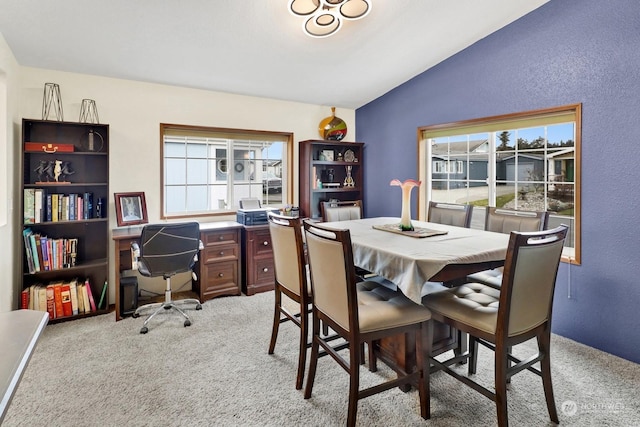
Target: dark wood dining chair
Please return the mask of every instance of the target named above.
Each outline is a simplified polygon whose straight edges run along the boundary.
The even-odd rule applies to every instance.
[[[467,228],[470,228],[471,220],[473,209],[473,205],[456,204],[430,201],[429,205],[427,221],[430,222]]]
[[[426,360],[431,348],[432,334],[431,316],[428,309],[410,300],[400,292],[391,290],[375,282],[358,282],[353,262],[353,255],[349,229],[337,230],[304,219],[304,226],[306,239],[312,291],[312,313],[313,323],[310,365],[304,394],[305,400],[311,397],[320,349],[326,351],[350,376],[347,422],[349,426],[355,425],[358,401],[374,394],[405,384],[417,384],[422,418],[430,418],[429,387],[429,367]],[[397,378],[360,390],[360,364],[362,360],[364,343],[391,336],[415,333],[417,369],[409,373],[397,367]],[[347,361],[320,333],[321,322],[325,323],[348,343],[349,357]]]
[[[534,211],[514,210],[492,207],[486,207],[485,226],[486,231],[508,234],[513,231],[528,232],[545,230],[547,227],[549,215],[548,211]],[[501,267],[474,273],[466,277],[468,282],[478,282],[500,289],[502,279],[503,269]]]
[[[442,370],[495,402],[499,427],[508,426],[507,399],[507,382],[514,375],[524,370],[528,370],[542,377],[543,386],[550,420],[558,424],[558,419],[552,387],[550,360],[550,342],[553,299],[558,268],[568,227],[562,225],[551,230],[532,232],[511,232],[509,241],[501,290],[479,283],[472,283],[427,295],[422,299],[422,303],[431,310],[433,318],[469,334],[470,340],[469,353],[463,357],[469,357],[468,376],[462,375],[448,367],[460,359],[460,355],[446,361],[431,360],[435,370]],[[494,391],[469,378],[476,372],[478,343],[494,351],[495,365]],[[525,360],[521,360],[510,354],[510,347],[536,337],[539,352]],[[532,367],[539,362],[540,369]]]

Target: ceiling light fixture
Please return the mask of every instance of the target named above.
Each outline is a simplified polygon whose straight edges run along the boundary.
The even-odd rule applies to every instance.
[[[371,0],[289,0],[289,10],[294,16],[306,18],[303,24],[303,31],[308,35],[315,38],[320,38],[327,37],[335,33],[341,28],[343,20],[357,20],[366,16],[371,11]]]

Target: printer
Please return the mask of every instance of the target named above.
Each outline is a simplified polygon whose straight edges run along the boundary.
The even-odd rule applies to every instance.
[[[245,209],[241,208],[237,210],[237,222],[244,225],[259,225],[268,224],[267,213],[270,212],[278,213],[280,211],[276,208],[259,208]]]

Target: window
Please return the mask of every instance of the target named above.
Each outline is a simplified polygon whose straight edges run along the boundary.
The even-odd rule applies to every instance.
[[[285,204],[290,193],[289,164],[292,148],[293,134],[287,133],[214,128],[178,125],[161,124],[162,164],[162,182],[163,218],[209,215],[214,214],[228,214],[238,208],[238,201],[243,198],[259,198],[264,206],[280,207]]]
[[[520,210],[545,210],[550,213],[549,227],[554,227],[562,223],[569,225],[570,229],[562,260],[580,264],[580,132],[581,104],[560,107],[418,128],[419,142],[420,180],[428,184],[421,187],[419,209],[419,218],[425,219],[427,200],[474,205],[472,228],[484,228],[485,205]]]

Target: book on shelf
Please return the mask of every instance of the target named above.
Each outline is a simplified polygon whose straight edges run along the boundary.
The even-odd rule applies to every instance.
[[[32,231],[29,235],[29,246],[31,250],[31,252],[34,268],[34,272],[39,272],[40,270],[40,266],[39,261],[36,244],[35,234]]]
[[[55,193],[51,195],[52,197],[52,206],[51,204],[52,217],[51,221],[56,223],[59,219],[58,210],[59,199],[59,195]]]
[[[63,312],[63,316],[72,316],[72,307],[70,287],[69,283],[65,283],[61,285],[61,297]]]
[[[78,314],[84,314],[84,299],[83,292],[82,288],[85,287],[83,283],[78,282],[77,286],[76,284],[76,289],[78,293]]]
[[[23,229],[23,237],[24,243],[25,253],[27,260],[27,265],[29,273],[31,274],[35,273],[35,266],[33,262],[32,256],[32,252],[30,239],[30,235],[33,234],[32,229],[28,228]]]
[[[24,196],[23,200],[24,206],[24,212],[23,224],[31,224],[35,223],[35,189],[29,188],[24,188]]]
[[[90,284],[88,277],[85,281],[85,285],[89,302],[89,305],[91,309],[91,313],[97,311],[96,308],[95,302]]]
[[[29,298],[30,290],[31,289],[28,288],[21,290],[20,309],[28,309],[29,307]]]
[[[47,313],[48,312],[49,314],[49,319],[51,320],[55,318],[56,317],[55,308],[55,301],[54,290],[53,285],[49,284],[46,288]]]
[[[77,194],[69,194],[68,209],[68,214],[69,220],[75,220],[77,219],[76,214],[76,204]]]
[[[43,271],[48,271],[51,269],[49,261],[49,251],[48,242],[47,244],[48,238],[45,236],[40,236],[40,239],[41,243],[40,243],[42,254],[42,263]]]
[[[46,312],[47,311],[46,286],[39,284],[38,286],[37,284],[38,300],[38,306],[37,310]]]
[[[78,279],[74,279],[69,282],[70,293],[71,299],[72,315],[78,315],[79,313],[78,291],[77,290]]]
[[[47,192],[46,199],[46,221],[51,223],[52,219],[52,194],[48,193]]]
[[[34,200],[34,222],[39,223],[43,222],[44,216],[43,217],[44,209],[44,189],[35,189],[34,191],[35,195]]]
[[[82,285],[82,295],[83,301],[84,313],[89,313],[91,312],[91,308],[88,296],[88,290],[87,292],[88,285],[88,281],[84,281],[86,282]]]
[[[54,293],[55,313],[55,318],[62,317],[64,312],[62,302],[62,281],[56,282],[52,284]]]
[[[37,310],[38,302],[37,298],[38,298],[36,291],[36,285],[32,285],[28,287],[29,291],[29,304],[28,309],[33,310]],[[35,306],[36,308],[33,307]]]
[[[82,196],[78,194],[77,196],[76,207],[77,210],[76,219],[84,219],[84,205],[83,198]]]
[[[86,192],[83,194],[84,208],[83,219],[90,219],[93,208],[93,193],[91,192]]]
[[[34,234],[34,239],[36,247],[36,251],[38,256],[38,263],[39,267],[40,267],[38,271],[45,271],[43,253],[41,243],[41,235],[39,234]]]
[[[103,309],[103,303],[105,303],[104,309],[105,307],[106,309],[106,302],[105,297],[106,299],[106,294],[108,286],[108,283],[106,279],[105,281],[102,288],[101,294],[98,305],[97,306],[98,309]]]

